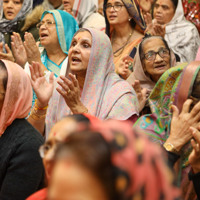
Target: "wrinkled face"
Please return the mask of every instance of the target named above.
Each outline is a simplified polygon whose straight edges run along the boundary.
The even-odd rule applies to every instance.
[[[21,0],[3,0],[3,11],[4,15],[7,20],[12,20],[16,17],[18,13],[21,9],[22,5],[23,4]]]
[[[71,11],[73,7],[74,3],[75,0],[62,0],[62,1],[64,8],[65,11]]]
[[[80,165],[75,161],[71,159],[67,159],[65,160],[57,161],[55,165],[50,183],[48,195],[48,199],[51,200],[85,200],[108,200],[108,199],[103,188],[101,184],[98,180],[91,172],[91,171],[85,168]]]
[[[170,68],[170,56],[169,51],[165,51],[167,52],[163,54],[163,57],[162,57],[157,53],[154,60],[149,60],[145,58],[143,58],[142,63],[145,74],[151,78],[154,82],[157,82],[160,77],[166,70]],[[166,50],[166,47],[162,40],[159,38],[149,38],[151,39],[147,39],[143,44],[143,51],[144,55],[152,55],[154,51],[155,52],[159,52],[158,51],[162,52],[162,50]]]
[[[174,15],[175,11],[174,5],[173,4],[171,0],[157,0],[154,7],[153,15],[155,19],[156,19],[158,23],[164,25],[162,24],[166,24],[169,23],[172,19]]]
[[[69,50],[68,58],[69,58],[70,69],[72,73],[78,75],[85,76],[87,68],[89,61],[92,44],[92,38],[91,34],[87,31],[83,31],[85,32],[80,32],[76,34],[74,38],[72,39],[71,46]]]
[[[58,46],[59,44],[56,28],[56,26],[54,18],[52,14],[46,14],[40,23],[41,23],[41,25],[39,29],[40,40],[42,45],[46,48],[51,47],[53,46],[54,48]]]
[[[110,25],[121,25],[125,23],[129,23],[130,16],[129,15],[126,8],[121,0],[108,0],[106,7],[106,13],[108,21]],[[115,7],[112,7],[113,6]]]
[[[64,119],[55,124],[55,125],[52,129],[47,140],[43,146],[44,152],[43,158],[43,162],[45,169],[47,180],[49,180],[53,166],[54,160],[54,155],[56,147],[56,145],[60,142],[64,141],[68,135],[76,129],[77,125],[77,124],[73,119],[67,118],[68,119]]]
[[[4,70],[0,69],[0,113],[1,115],[1,111],[2,109],[5,96],[5,92],[6,92],[4,88],[3,81],[4,77],[7,76],[7,72]]]

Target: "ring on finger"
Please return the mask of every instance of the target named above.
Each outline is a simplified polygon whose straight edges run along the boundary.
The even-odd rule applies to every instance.
[[[71,92],[70,88],[67,92],[69,94]]]

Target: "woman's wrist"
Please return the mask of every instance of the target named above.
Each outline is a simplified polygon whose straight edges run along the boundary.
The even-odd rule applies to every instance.
[[[81,103],[73,107],[70,107],[71,110],[73,114],[87,113],[88,113],[88,109]]]
[[[183,144],[176,139],[170,138],[170,137],[166,140],[165,144],[171,144],[172,145],[175,152],[180,152],[183,146]]]
[[[36,98],[35,105],[39,110],[42,110],[47,109],[48,105],[48,102],[42,102],[37,99]]]

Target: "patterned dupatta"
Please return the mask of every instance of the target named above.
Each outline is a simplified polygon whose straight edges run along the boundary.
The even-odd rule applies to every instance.
[[[41,19],[42,20],[46,14],[50,13],[51,14],[52,14],[56,23],[56,29],[60,46],[63,52],[67,55],[68,55],[68,51],[74,34],[78,29],[78,25],[75,19],[68,13],[64,11],[58,10],[52,10],[50,11],[45,11],[42,16]],[[59,66],[54,63],[48,59],[47,53],[45,49],[44,49],[41,55],[41,58],[42,62],[49,71],[53,71],[56,77],[58,77],[60,74],[61,65]]]
[[[188,97],[191,93],[191,91],[194,81],[199,69],[195,66],[192,66],[193,63],[190,64],[184,63],[176,67],[171,68],[164,73],[158,81],[149,97],[149,102],[152,114],[147,115],[143,116],[136,122],[135,126],[141,129],[143,129],[146,134],[150,136],[151,139],[157,143],[163,144],[169,136],[169,127],[171,120],[172,115],[171,108],[172,105],[176,105],[180,111],[184,102]],[[185,83],[188,83],[186,88]],[[183,91],[183,86],[185,87]],[[190,83],[188,84],[189,79]]]
[[[136,95],[134,91],[130,85],[125,81],[120,78],[114,71],[113,54],[111,44],[109,38],[103,33],[97,30],[91,29],[86,29],[91,33],[92,37],[92,45],[89,62],[85,79],[83,90],[81,96],[81,100],[84,105],[88,108],[90,114],[95,116],[101,119],[105,119],[114,118],[120,120],[125,120],[138,113],[138,103]],[[67,106],[63,97],[60,95],[55,90],[51,99],[47,114],[46,122],[47,132],[48,133],[53,125],[64,116],[70,114],[70,110]]]
[[[176,105],[181,112],[182,106],[186,99],[190,96],[196,76],[200,69],[200,62],[195,61],[189,64],[184,63],[176,67],[171,68],[163,74],[153,90],[149,97],[149,101],[151,109],[152,114],[143,116],[136,122],[134,126],[138,129],[143,129],[144,133],[148,135],[151,140],[161,145],[166,141],[169,136],[170,130],[170,125],[172,116],[171,107],[172,105]],[[191,152],[192,148],[189,142],[182,149],[180,168],[179,173],[181,180],[178,180],[181,185],[182,191],[185,198],[190,200],[195,199],[192,184],[188,180],[188,174],[190,167],[188,164],[188,157]]]

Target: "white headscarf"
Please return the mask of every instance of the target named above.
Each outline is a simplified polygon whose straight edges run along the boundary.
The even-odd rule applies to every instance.
[[[80,27],[82,27],[83,24],[88,17],[92,14],[97,11],[98,5],[97,0],[75,0],[74,3],[72,11],[73,11],[75,19],[76,19]]]
[[[167,42],[169,46],[173,51],[175,53],[180,56],[181,62],[189,62],[195,60],[195,58],[200,42],[199,34],[197,28],[191,23],[185,19],[181,0],[178,0],[178,4],[174,15],[171,21],[167,24],[166,25],[166,30],[165,39]]]

